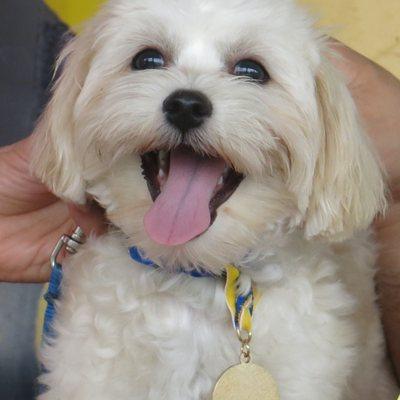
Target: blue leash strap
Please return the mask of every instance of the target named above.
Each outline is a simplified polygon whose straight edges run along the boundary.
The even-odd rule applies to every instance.
[[[45,312],[43,330],[43,334],[44,338],[49,338],[54,337],[54,333],[52,327],[53,320],[56,312],[55,305],[56,300],[59,298],[60,294],[61,287],[63,275],[62,268],[60,264],[56,264],[52,269],[48,289],[44,297],[47,303],[47,306]]]
[[[60,294],[61,287],[63,275],[61,264],[57,264],[53,266],[46,294],[45,293],[44,298],[47,304],[44,316],[43,331],[42,337],[43,343],[50,343],[49,339],[55,338],[55,333],[53,327],[53,321],[56,314],[55,302],[59,298]],[[49,389],[46,385],[38,382],[36,389],[38,395],[44,394]],[[41,373],[46,373],[48,372],[42,363],[40,363],[40,367]]]
[[[158,265],[144,255],[138,247],[132,247],[129,249],[129,253],[132,259],[140,264],[147,266],[152,267],[156,269],[160,268]],[[196,278],[215,277],[215,275],[205,271],[201,268],[196,269],[188,270],[181,268],[178,272],[184,273]]]
[[[141,254],[140,250],[136,247],[131,247],[129,250],[130,257],[135,261],[141,264],[146,266],[150,266],[155,267],[156,265],[153,261],[147,258],[143,255]]]
[[[84,243],[86,238],[83,230],[79,227],[77,227],[71,236],[65,235],[62,236],[57,243],[51,255],[51,267],[52,269],[48,289],[44,297],[47,304],[44,317],[43,330],[43,339],[55,337],[52,324],[56,313],[56,301],[60,296],[63,274],[61,265],[58,261],[58,257],[64,248],[70,254],[75,254],[80,246]]]

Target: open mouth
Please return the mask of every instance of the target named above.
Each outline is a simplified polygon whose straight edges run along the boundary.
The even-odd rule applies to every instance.
[[[147,182],[149,191],[154,202],[152,207],[146,215],[144,220],[146,231],[155,242],[166,245],[172,246],[185,243],[200,235],[210,227],[216,218],[218,207],[228,200],[237,188],[243,179],[243,175],[237,172],[226,163],[222,158],[218,158],[200,155],[191,148],[186,146],[181,146],[169,152],[161,150],[147,153],[142,156],[142,164],[143,174]]]

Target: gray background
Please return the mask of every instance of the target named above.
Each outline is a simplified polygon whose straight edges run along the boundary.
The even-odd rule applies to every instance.
[[[59,48],[58,43],[65,28],[46,7],[40,0],[0,0],[0,146],[12,143],[30,134],[37,118],[47,98],[47,87],[51,78],[55,55]],[[41,285],[0,284],[0,400],[29,400],[34,398],[35,382],[38,372],[33,343],[38,300],[41,292]]]

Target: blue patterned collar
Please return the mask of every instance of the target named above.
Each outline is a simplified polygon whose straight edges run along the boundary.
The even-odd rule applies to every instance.
[[[142,265],[158,269],[160,266],[155,263],[151,260],[145,257],[137,247],[131,247],[129,250],[130,257],[135,261]],[[194,269],[189,271],[187,270],[181,269],[180,272],[181,272],[196,278],[212,277],[216,276],[211,273],[205,271],[200,268],[201,269]]]

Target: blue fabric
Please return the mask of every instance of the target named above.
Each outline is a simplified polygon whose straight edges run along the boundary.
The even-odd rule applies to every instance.
[[[45,313],[43,330],[44,338],[50,338],[54,336],[52,325],[55,315],[55,301],[59,298],[60,294],[61,287],[63,275],[61,265],[57,264],[57,265],[52,271],[49,283],[48,290],[44,297],[47,303],[47,307]]]
[[[239,325],[239,317],[241,313],[243,307],[246,302],[249,298],[251,296],[253,296],[253,291],[252,289],[246,294],[237,296],[236,300],[236,304],[235,323],[235,328],[238,329]],[[249,308],[251,316],[253,313],[253,305],[252,304],[250,308]]]
[[[129,250],[130,255],[133,260],[143,265],[148,266],[155,266],[155,263],[149,259],[141,255],[141,254],[138,248],[136,247],[131,247]]]
[[[52,270],[48,287],[48,289],[44,297],[47,303],[47,306],[45,312],[43,330],[43,340],[46,341],[47,339],[54,338],[55,334],[52,324],[54,320],[56,314],[55,301],[59,298],[61,290],[61,286],[63,277],[62,266],[58,263]],[[45,393],[48,389],[47,385],[41,384],[37,384],[37,394],[40,395]],[[47,371],[43,365],[41,365],[41,369],[42,373],[46,373]]]
[[[136,247],[131,247],[129,250],[130,255],[133,260],[143,265],[148,266],[155,268],[160,268],[157,264],[152,261],[141,254],[140,250]],[[182,269],[178,272],[184,273],[196,278],[213,277],[214,277],[214,275],[199,268],[200,269],[194,269],[190,271],[184,270],[186,269]]]

